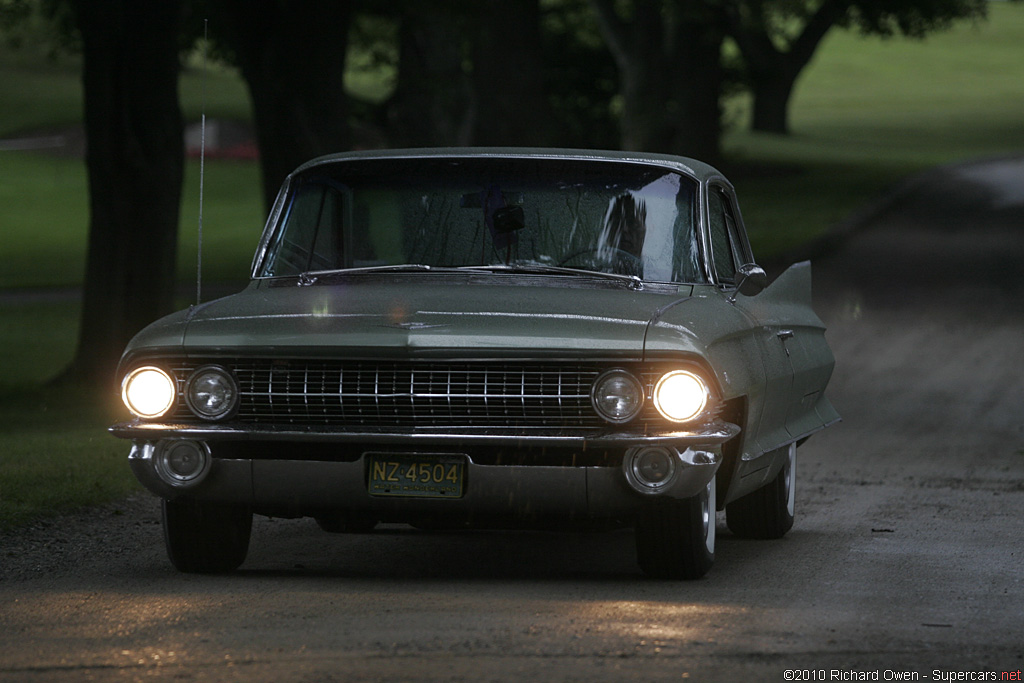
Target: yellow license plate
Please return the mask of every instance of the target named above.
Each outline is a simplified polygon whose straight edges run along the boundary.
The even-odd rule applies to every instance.
[[[367,453],[368,473],[368,490],[371,495],[428,498],[461,498],[464,491],[466,458],[460,455],[440,454],[415,454]]]

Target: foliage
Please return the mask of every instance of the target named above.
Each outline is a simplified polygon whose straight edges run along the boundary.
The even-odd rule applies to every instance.
[[[903,0],[899,2],[876,0],[740,0],[736,2],[722,2],[718,6],[742,57],[746,78],[754,98],[752,127],[756,130],[779,133],[789,133],[788,110],[793,88],[797,79],[815,54],[822,40],[835,26],[856,27],[864,34],[873,34],[889,37],[897,33],[920,39],[932,31],[948,28],[958,19],[986,17],[988,0]]]
[[[585,0],[562,0],[542,3],[542,28],[544,59],[549,102],[553,118],[552,136],[561,146],[587,148],[616,148],[619,143],[619,118],[616,110],[618,82],[615,64],[605,47],[596,21]]]
[[[503,82],[523,88],[524,75],[513,71],[514,56],[505,42],[524,38],[525,28],[508,24],[497,38],[487,38],[486,22],[489,13],[473,2],[383,3],[366,0],[357,4],[357,13],[353,24],[346,85],[352,98],[354,119],[364,142],[398,146],[424,143],[423,132],[413,128],[432,125],[436,131],[426,144],[480,144],[473,137],[471,121],[495,115],[481,110],[489,105],[487,93],[472,85],[479,69],[478,57],[491,49],[508,63]],[[530,138],[539,137],[559,146],[609,148],[620,144],[616,108],[618,83],[615,65],[602,40],[587,0],[527,0],[525,4],[538,3],[540,40],[537,72],[538,92],[525,91],[531,103],[519,102],[518,115],[500,111],[501,118],[521,119],[526,107],[542,107],[547,115],[534,118],[534,127],[544,130],[530,132]],[[428,108],[411,102],[410,87],[425,87],[433,93],[436,107],[451,109],[440,121],[430,125]],[[445,65],[440,55],[420,57],[422,49],[430,53],[448,50],[454,63]],[[509,137],[502,144],[532,144],[533,140]],[[448,76],[431,75],[449,67]],[[477,83],[485,88],[492,84],[486,80]],[[444,30],[429,25],[438,21]]]
[[[393,93],[396,81],[398,61],[398,27],[394,19],[369,12],[357,13],[353,20],[350,35],[350,53],[347,59],[346,87],[354,99],[373,104],[379,104]]]
[[[898,34],[920,39],[933,32],[950,28],[955,21],[966,19],[978,20],[988,17],[989,0],[903,0],[896,2],[889,0],[856,0],[846,18],[840,23],[844,26],[858,29],[863,33],[891,37]]]
[[[0,0],[0,39],[11,47],[43,52],[51,59],[56,59],[60,53],[75,53],[81,48],[74,25],[74,15],[67,0]]]
[[[720,101],[725,89],[726,72],[723,63],[724,27],[714,6],[704,2],[683,2],[676,0],[621,2],[614,0],[591,0],[601,33],[618,69],[618,89],[622,102],[621,145],[624,149],[677,154],[696,157],[714,163],[719,161],[721,125]]]

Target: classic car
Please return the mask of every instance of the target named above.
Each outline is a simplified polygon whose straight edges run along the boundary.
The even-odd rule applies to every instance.
[[[223,572],[238,569],[247,555],[253,515],[312,518],[328,532],[366,532],[383,523],[418,527],[633,527],[639,569],[653,577],[690,579],[704,575],[714,561],[717,513],[723,511],[728,530],[741,537],[780,538],[793,525],[797,446],[839,418],[824,393],[835,362],[812,307],[809,263],[794,264],[769,284],[764,270],[755,264],[732,186],[716,169],[691,159],[660,155],[566,150],[428,149],[344,153],[318,158],[299,167],[285,180],[255,252],[249,285],[240,293],[190,307],[150,325],[129,342],[120,366],[122,398],[131,415],[109,431],[132,442],[129,463],[140,482],[161,499],[165,543],[172,565],[184,572]]]

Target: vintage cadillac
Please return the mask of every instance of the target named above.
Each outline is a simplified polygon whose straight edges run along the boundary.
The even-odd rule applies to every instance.
[[[430,527],[542,525],[634,527],[639,568],[654,578],[702,577],[714,561],[717,511],[735,536],[781,538],[793,525],[797,446],[839,418],[824,393],[835,363],[811,304],[810,265],[795,264],[771,283],[754,262],[732,185],[715,169],[691,159],[657,155],[564,150],[454,149],[349,153],[318,158],[298,168],[284,183],[255,254],[249,285],[241,293],[197,305],[151,324],[130,342],[121,361],[122,399],[133,417],[109,429],[132,442],[129,461],[140,483],[162,499],[164,535],[171,563],[182,572],[232,572],[246,558],[253,516],[313,517],[326,532],[366,532],[383,523]]]

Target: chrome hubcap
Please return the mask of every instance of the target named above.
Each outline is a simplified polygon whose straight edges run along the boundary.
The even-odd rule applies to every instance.
[[[702,496],[702,517],[705,546],[709,553],[714,553],[716,528],[715,522],[716,502],[716,495],[715,478],[712,478]]]
[[[795,510],[795,490],[797,453],[796,444],[789,445],[789,453],[784,468],[784,472],[785,492],[787,500],[787,511],[790,517],[794,516]]]

